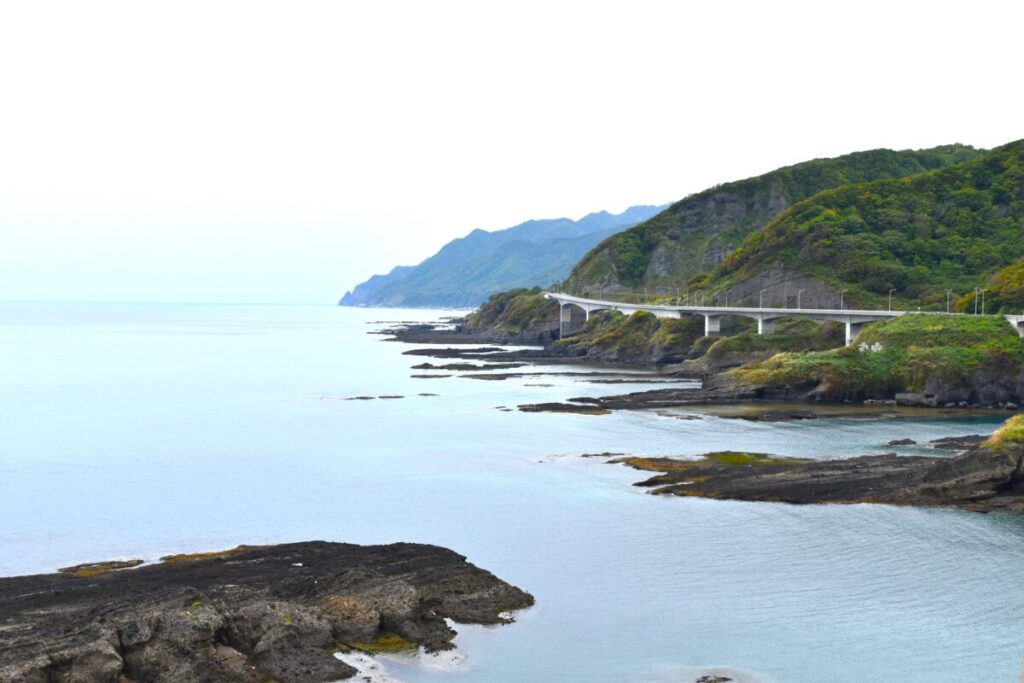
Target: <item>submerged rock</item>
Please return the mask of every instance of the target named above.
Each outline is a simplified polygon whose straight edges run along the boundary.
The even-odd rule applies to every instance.
[[[454,634],[444,619],[467,623],[497,624],[509,621],[507,611],[531,606],[533,598],[449,550],[435,546],[403,543],[379,546],[310,542],[264,547],[244,547],[224,552],[174,556],[171,561],[135,569],[87,575],[51,574],[0,579],[0,681],[145,681],[155,683],[192,680],[256,683],[270,679],[284,683],[301,683],[345,679],[357,671],[332,655],[340,649],[424,646],[428,650],[451,649]]]

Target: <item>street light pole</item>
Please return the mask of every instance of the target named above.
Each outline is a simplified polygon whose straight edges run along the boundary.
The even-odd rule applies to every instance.
[[[978,311],[978,297],[979,291],[977,287],[976,287],[974,291],[975,295],[974,300],[974,314],[977,315]]]
[[[731,289],[727,289],[725,295],[725,306],[727,309],[728,305],[729,295],[731,291]]]
[[[985,309],[985,292],[988,290],[982,289],[981,292],[981,314],[984,315]]]
[[[767,289],[761,289],[759,293],[759,308],[763,308],[763,296],[766,290]]]
[[[800,310],[801,308],[801,296],[803,291],[806,291],[802,289],[797,291],[797,309]]]
[[[950,299],[951,291],[950,289],[946,289],[946,295],[947,293],[946,302],[946,310],[947,314],[950,313]]]
[[[888,311],[891,312],[892,310],[892,295],[895,290],[896,289],[890,289],[888,293]]]
[[[845,292],[849,291],[845,289],[840,291],[840,310],[845,310],[844,299]]]

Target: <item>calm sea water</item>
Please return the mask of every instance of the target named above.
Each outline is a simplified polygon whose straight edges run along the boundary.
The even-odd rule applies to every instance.
[[[413,379],[409,368],[424,358],[401,355],[408,347],[369,334],[377,320],[435,319],[437,312],[352,310],[328,307],[0,304],[0,575],[41,572],[76,562],[226,548],[234,545],[320,539],[364,543],[415,541],[445,545],[533,593],[539,602],[509,627],[459,627],[464,662],[450,671],[387,661],[388,672],[404,681],[680,681],[722,667],[738,678],[779,683],[1017,681],[1024,644],[1024,518],[878,506],[794,506],[653,497],[629,485],[643,474],[576,455],[610,450],[640,454],[692,454],[721,449],[747,449],[787,455],[831,457],[881,451],[890,438],[926,438],[992,431],[998,419],[829,420],[762,424],[703,415],[689,421],[645,411],[600,416],[506,413],[498,407],[643,388],[592,383],[562,376],[487,382],[463,378]],[[348,401],[356,395],[402,395],[399,400]]]

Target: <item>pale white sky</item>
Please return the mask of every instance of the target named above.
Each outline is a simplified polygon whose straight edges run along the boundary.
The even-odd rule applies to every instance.
[[[477,227],[496,229],[534,218],[582,215],[590,211],[672,201],[709,186],[811,158],[877,147],[916,148],[954,142],[990,147],[1024,137],[1020,34],[1024,5],[1014,2],[618,2],[256,2],[54,2],[0,1],[0,300],[332,302],[359,281],[400,263],[417,263],[449,240]]]

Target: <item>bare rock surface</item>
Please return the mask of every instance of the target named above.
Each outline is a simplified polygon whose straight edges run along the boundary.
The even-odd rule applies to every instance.
[[[444,621],[491,624],[508,622],[507,611],[531,606],[532,596],[471,564],[455,552],[435,546],[403,543],[379,546],[365,546],[317,541],[175,557],[158,564],[86,575],[48,574],[0,579],[0,680],[30,683],[143,681],[157,683],[176,681],[306,683],[350,678],[357,671],[333,656],[334,651],[386,639],[432,650],[450,649],[455,632]]]

